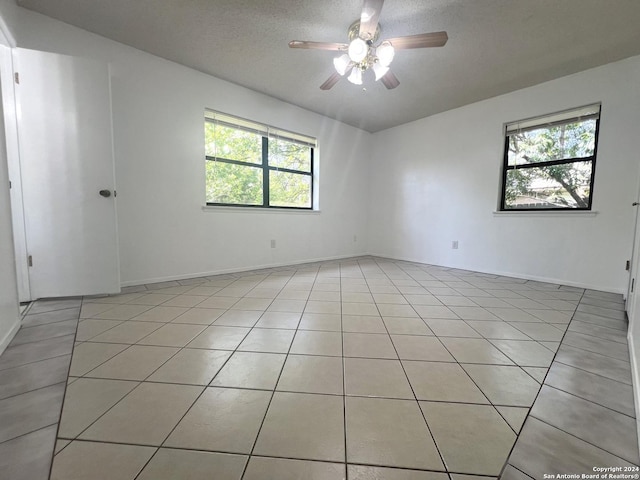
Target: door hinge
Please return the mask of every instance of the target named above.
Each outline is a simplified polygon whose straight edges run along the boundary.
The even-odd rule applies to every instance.
[[[626,263],[626,268],[625,266],[626,271],[629,271],[630,269],[630,260],[627,260]]]
[[[634,291],[635,277],[633,280],[632,278],[631,287],[631,293],[635,292]]]
[[[14,75],[15,82],[16,84],[20,84],[20,80],[19,73],[17,72],[15,72]]]
[[[29,255],[27,261],[29,267],[32,267],[33,265],[33,260],[32,255]]]
[[[117,193],[115,189],[113,193],[114,197],[117,197]]]

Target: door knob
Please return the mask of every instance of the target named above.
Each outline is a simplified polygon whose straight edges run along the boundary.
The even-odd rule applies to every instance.
[[[102,196],[106,198],[110,197],[111,196],[111,192],[112,191],[104,189],[106,190],[100,190],[99,193]]]

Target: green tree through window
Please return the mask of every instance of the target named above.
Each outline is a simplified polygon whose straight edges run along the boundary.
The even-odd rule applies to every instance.
[[[514,128],[509,132],[509,125],[505,143],[505,160],[501,209],[505,210],[554,209],[591,209],[591,202],[599,117],[599,105],[597,114],[590,114],[577,119],[573,118],[546,123],[542,121],[537,125],[528,126],[522,129]]]
[[[240,119],[233,123],[234,117],[206,111],[205,120],[206,189],[206,204],[217,205],[252,206],[313,209],[313,159],[315,140],[310,138],[276,129],[272,129]]]

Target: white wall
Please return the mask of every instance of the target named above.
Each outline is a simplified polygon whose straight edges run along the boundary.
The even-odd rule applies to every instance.
[[[637,146],[640,117],[640,99],[637,86],[640,81],[640,56],[628,59],[470,105],[381,132],[375,135],[370,197],[369,251],[374,254],[466,269],[538,279],[622,293],[626,292],[628,277],[624,267],[631,254],[635,209],[630,205],[635,199],[640,156]],[[548,213],[496,215],[504,144],[503,123],[593,103],[602,101],[601,122],[593,198],[593,214]],[[452,240],[459,240],[459,250],[452,250]]]
[[[10,198],[9,181],[3,104],[0,100],[0,354],[3,352],[20,327],[20,316],[13,240]],[[0,68],[4,74],[10,52],[9,48],[11,31],[6,30],[5,20],[0,14]],[[12,88],[12,84],[6,85],[4,81],[8,76],[3,75],[2,90]]]
[[[371,134],[280,101],[161,59],[32,12],[16,7],[12,12],[18,46],[22,47],[92,58],[111,62],[118,221],[122,284],[127,285],[202,274],[362,254],[367,252],[366,237],[367,167]],[[318,137],[320,212],[310,213],[220,209],[204,212],[204,160],[203,115],[206,107]],[[270,249],[270,239],[276,239],[277,249]]]

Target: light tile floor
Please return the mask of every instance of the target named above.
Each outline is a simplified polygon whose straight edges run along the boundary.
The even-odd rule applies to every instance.
[[[639,464],[623,305],[619,295],[380,258],[360,258],[133,287],[116,296],[83,299],[51,475],[51,479],[288,479],[471,480],[476,477],[542,478],[543,473],[589,473],[593,462],[607,466]],[[31,433],[1,444],[16,449],[26,448]],[[52,331],[19,333],[18,341],[34,341]],[[60,316],[60,336],[76,327]],[[513,446],[533,404],[518,444]],[[52,436],[44,427],[35,434]]]

